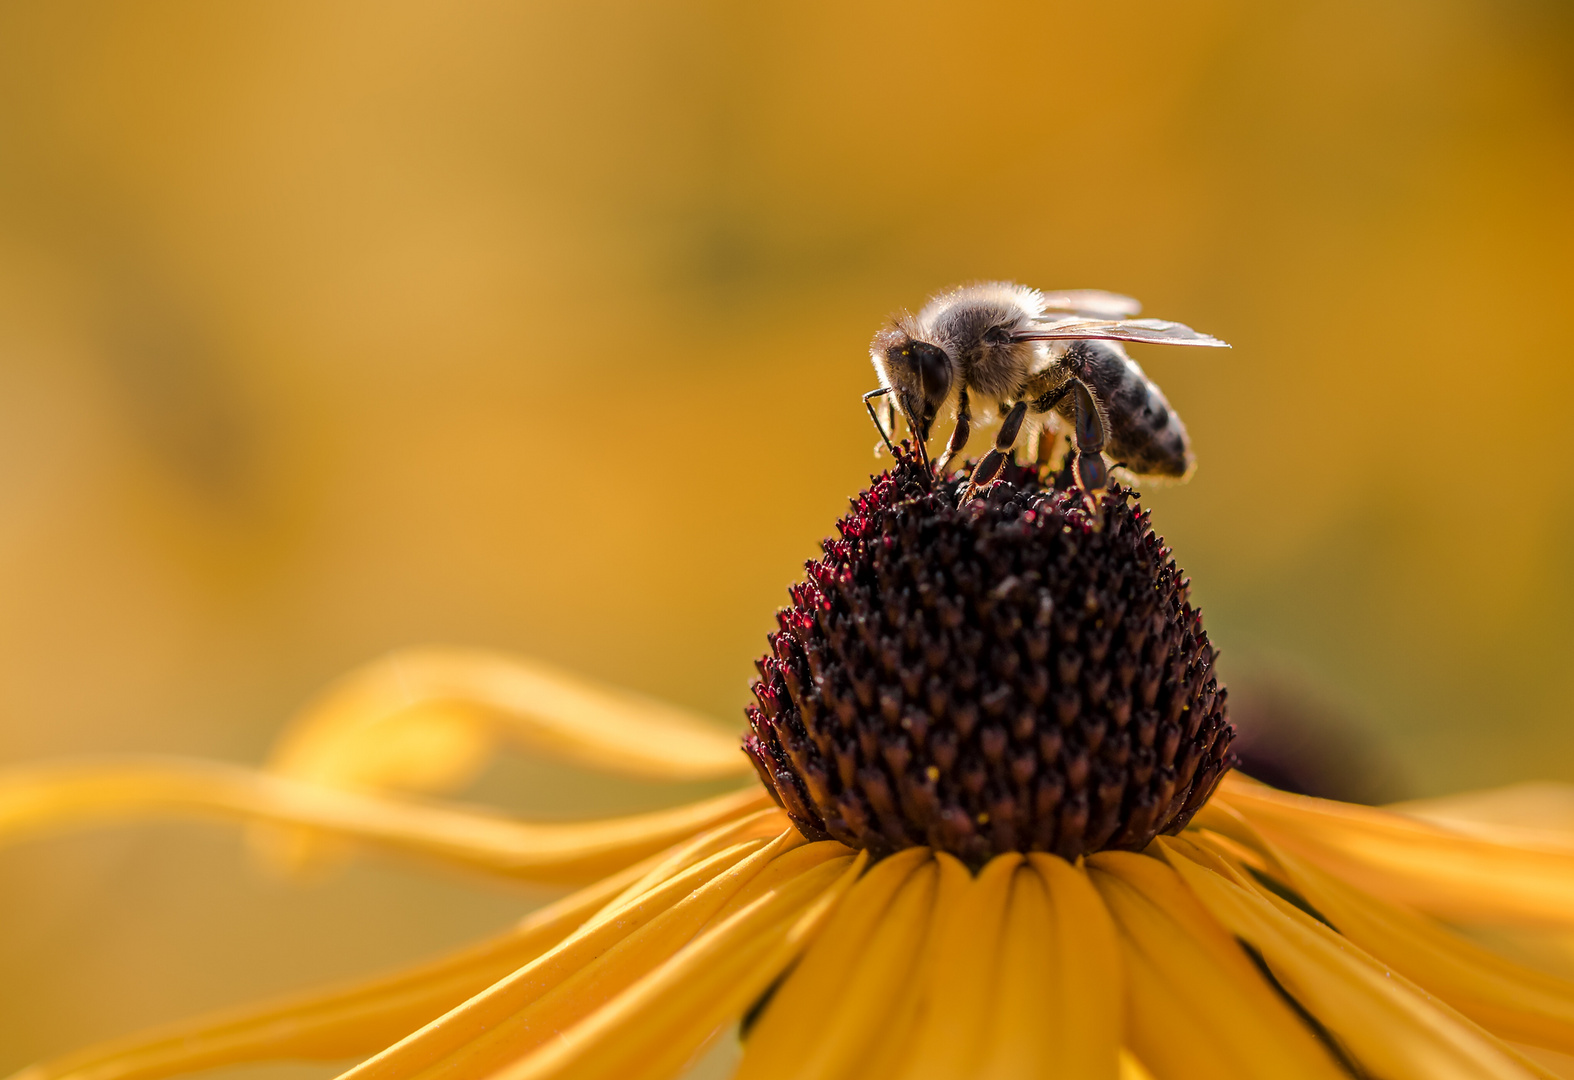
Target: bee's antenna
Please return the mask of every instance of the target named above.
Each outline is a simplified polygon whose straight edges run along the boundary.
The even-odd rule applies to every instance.
[[[890,436],[881,422],[872,404],[873,398],[887,395],[891,393],[891,387],[880,387],[863,395],[862,400],[887,449],[891,454],[894,461],[897,457],[896,449],[891,440]]]

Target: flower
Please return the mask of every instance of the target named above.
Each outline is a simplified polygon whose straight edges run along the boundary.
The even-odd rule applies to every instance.
[[[994,853],[1039,849],[1072,858],[1106,848],[1141,850],[1160,832],[1178,832],[1207,799],[1232,762],[1225,693],[1213,675],[1214,652],[1169,552],[1119,488],[1092,515],[1070,476],[1046,488],[1032,469],[1010,465],[986,497],[957,506],[967,473],[932,484],[927,466],[899,450],[896,466],[859,498],[783,612],[761,669],[746,747],[763,780],[803,833],[885,853],[921,843],[957,855],[976,868]]]
[[[1126,491],[1092,505],[1070,486],[1013,467],[985,497],[955,506],[956,480],[932,481],[903,459],[862,494],[784,611],[761,668],[745,748],[675,709],[585,685],[539,664],[486,654],[431,650],[399,654],[347,679],[296,721],[266,771],[160,759],[37,766],[0,774],[0,837],[69,820],[144,812],[223,812],[253,821],[260,847],[288,864],[326,857],[325,837],[382,844],[536,881],[582,886],[493,940],[391,976],[183,1024],[29,1068],[17,1080],[142,1080],[247,1060],[364,1058],[353,1080],[671,1077],[741,1020],[743,1080],[816,1077],[1531,1077],[1574,1047],[1574,984],[1488,949],[1483,931],[1534,936],[1574,927],[1574,837],[1514,822],[1515,793],[1489,799],[1495,823],[1481,821],[1480,800],[1383,810],[1282,793],[1228,772],[1231,731],[1208,640],[1177,569]],[[503,738],[607,770],[677,780],[759,773],[760,785],[672,810],[603,822],[537,825],[423,798],[467,777]]]

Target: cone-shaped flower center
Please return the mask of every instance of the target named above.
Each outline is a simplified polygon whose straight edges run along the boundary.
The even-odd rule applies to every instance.
[[[921,466],[905,454],[861,494],[791,597],[761,661],[745,746],[763,779],[804,834],[882,852],[925,843],[976,864],[1009,850],[1048,850],[1069,858],[1107,848],[1137,849],[1186,825],[1232,763],[1225,696],[1213,673],[1215,653],[1188,598],[1188,585],[1128,491],[1113,487],[1093,515],[1065,481],[1044,485],[1030,469],[1011,465],[986,496],[956,507],[962,473],[930,484]]]

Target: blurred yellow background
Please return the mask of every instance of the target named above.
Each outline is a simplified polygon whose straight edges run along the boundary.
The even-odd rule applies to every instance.
[[[1227,355],[1133,350],[1190,424],[1201,465],[1192,483],[1148,496],[1208,617],[1227,681],[1316,698],[1393,768],[1392,794],[1421,795],[1530,777],[1574,780],[1574,709],[1567,688],[1574,629],[1574,343],[1574,16],[1560,0],[983,4],[11,3],[0,7],[0,762],[95,751],[169,751],[257,762],[287,715],[333,676],[394,646],[434,641],[515,649],[739,723],[748,677],[785,586],[876,462],[859,394],[873,385],[865,345],[882,316],[952,282],[983,277],[1122,291],[1235,345]],[[280,883],[252,869],[233,828],[172,825],[98,831],[0,850],[0,1070],[146,1023],[427,953],[503,925],[534,898],[499,886],[366,860],[318,882]],[[570,777],[524,763],[493,771],[477,796],[558,814],[658,805],[670,794]],[[316,1068],[234,1071],[249,1077],[330,1074]]]

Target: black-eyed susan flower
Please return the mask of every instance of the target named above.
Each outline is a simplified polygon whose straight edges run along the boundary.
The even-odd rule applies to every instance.
[[[1483,939],[1549,943],[1574,928],[1574,840],[1566,830],[1513,824],[1513,795],[1493,799],[1494,824],[1461,802],[1388,811],[1284,794],[1232,774],[1226,696],[1186,584],[1129,494],[1116,490],[1097,506],[1015,467],[986,496],[955,507],[955,481],[933,484],[904,458],[860,496],[784,611],[761,666],[745,749],[672,709],[584,686],[540,666],[470,653],[404,653],[344,682],[292,728],[268,771],[163,761],[89,763],[14,771],[0,779],[0,831],[131,811],[219,811],[252,819],[272,856],[310,860],[331,837],[388,845],[531,880],[584,886],[495,939],[416,968],[87,1050],[25,1071],[26,1080],[145,1080],[244,1060],[364,1058],[345,1075],[356,1080],[539,1080],[675,1076],[716,1038],[741,1032],[743,1080],[830,1078],[1536,1077],[1574,1051],[1574,983],[1485,947]],[[472,770],[503,736],[612,771],[678,779],[756,772],[763,784],[679,809],[610,821],[542,826],[393,793],[441,790]]]

